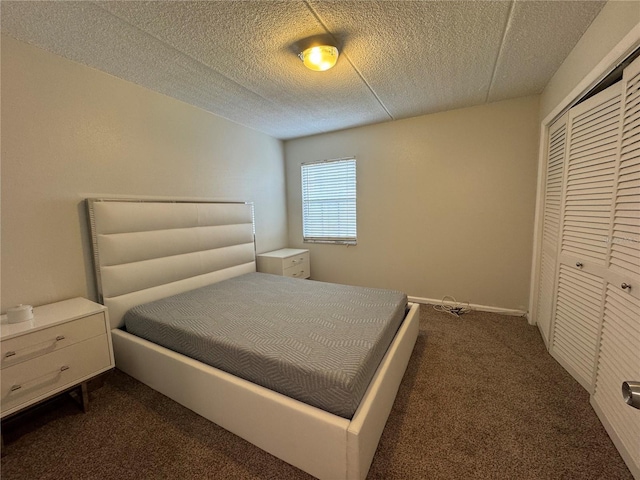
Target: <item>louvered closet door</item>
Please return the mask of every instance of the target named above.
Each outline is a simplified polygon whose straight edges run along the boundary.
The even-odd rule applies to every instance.
[[[621,386],[624,381],[638,381],[640,373],[640,300],[638,296],[624,292],[618,284],[609,283],[607,287],[601,340],[600,345],[595,391],[592,397],[592,404],[607,431],[636,478],[640,478],[640,410],[635,409],[625,403],[621,394]]]
[[[629,276],[635,281],[640,275],[640,61],[636,60],[624,72],[624,88],[623,123],[620,144],[620,154],[614,215],[610,240],[610,250],[609,265],[611,270],[623,276]]]
[[[609,241],[607,283],[595,389],[592,404],[627,464],[636,477],[640,479],[640,411],[627,405],[621,395],[621,383],[628,380],[640,381],[640,58],[625,69],[623,81],[622,131],[620,142],[614,209]]]
[[[548,344],[550,336],[550,329],[555,288],[558,239],[559,234],[563,178],[565,159],[567,113],[550,127],[547,154],[547,163],[543,218],[542,244],[538,278],[538,284],[535,320],[544,338],[545,343]]]
[[[608,239],[611,222],[620,121],[621,84],[618,83],[570,110],[567,125],[567,156],[562,207],[562,215],[557,294],[553,323],[553,334],[550,350],[552,354],[589,392],[593,391],[596,361],[603,309],[604,276],[607,269]]]

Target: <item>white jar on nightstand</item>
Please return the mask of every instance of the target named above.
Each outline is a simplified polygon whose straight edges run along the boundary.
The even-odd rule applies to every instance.
[[[279,275],[297,278],[310,278],[310,254],[308,249],[299,249],[285,248],[282,249],[257,255],[257,268],[259,272]]]

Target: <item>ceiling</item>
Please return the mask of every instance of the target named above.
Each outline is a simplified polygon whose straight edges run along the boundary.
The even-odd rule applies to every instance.
[[[97,2],[79,1],[14,2],[1,1],[1,32],[17,39],[193,105],[282,140],[540,93],[606,2],[596,1],[484,1],[267,1],[170,1],[166,2],[116,1]],[[342,48],[337,66],[325,73],[307,70],[297,56],[299,40],[320,34],[332,36]]]

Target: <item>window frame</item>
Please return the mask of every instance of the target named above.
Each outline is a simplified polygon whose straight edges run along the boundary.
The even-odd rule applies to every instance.
[[[347,245],[357,245],[357,163],[355,155],[349,157],[337,158],[306,162],[302,163],[300,168],[301,174],[301,199],[302,221],[302,235],[304,243],[317,243]],[[308,199],[309,167],[337,162],[353,164],[353,184],[348,185],[342,193],[342,199],[339,194],[335,196],[334,200],[340,203],[341,206],[346,207],[343,215],[347,217],[353,217],[347,219],[348,224],[346,225],[344,235],[325,235],[311,234],[307,235],[307,222],[310,215],[308,212],[309,205],[315,203]],[[335,220],[340,221],[338,217],[341,212],[337,212]],[[352,196],[352,199],[347,199],[346,196]],[[323,233],[327,233],[326,229]],[[316,204],[321,202],[316,201]]]

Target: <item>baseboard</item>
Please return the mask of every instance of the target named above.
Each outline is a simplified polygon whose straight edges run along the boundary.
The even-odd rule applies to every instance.
[[[469,308],[472,310],[496,313],[513,316],[524,317],[528,316],[528,312],[520,310],[489,306],[474,304],[469,304]],[[442,305],[443,301],[441,300],[418,297],[409,296],[408,301],[422,304],[437,305]],[[464,303],[465,307],[468,304]]]
[[[548,352],[550,348],[550,344],[548,339],[546,338],[545,333],[541,327],[540,324],[536,324],[536,326],[537,326],[544,343],[547,350]]]

